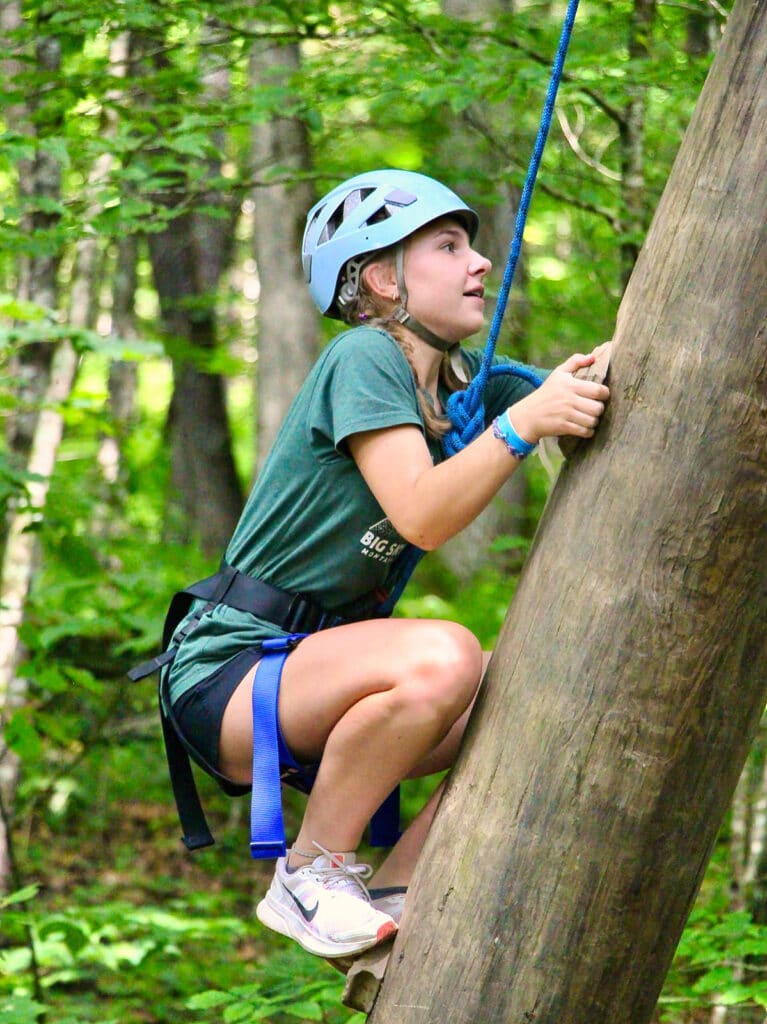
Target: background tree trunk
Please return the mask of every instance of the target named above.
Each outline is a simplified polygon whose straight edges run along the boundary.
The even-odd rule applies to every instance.
[[[0,574],[0,725],[4,725],[10,716],[25,700],[28,680],[18,678],[16,672],[24,650],[18,633],[24,616],[24,608],[33,580],[38,558],[39,540],[34,528],[45,506],[50,477],[53,472],[63,432],[63,419],[58,407],[69,395],[75,378],[77,358],[70,344],[63,341],[57,348],[52,365],[50,382],[45,398],[45,408],[38,414],[27,470],[38,478],[29,482],[27,503],[11,517]],[[0,796],[5,813],[0,818],[0,893],[7,890],[11,866],[6,828],[7,818],[11,817],[18,780],[18,759],[0,738]]]
[[[741,0],[735,8],[622,304],[615,338],[611,404],[590,452],[565,469],[555,489],[498,644],[461,756],[419,862],[403,924],[370,1024],[455,1021],[554,1024],[645,1024],[649,1019],[764,707],[767,684],[767,219],[767,5]]]
[[[104,473],[111,482],[115,482],[120,472],[122,447],[128,435],[135,411],[137,384],[137,365],[135,361],[115,360],[110,364],[108,381],[109,403],[113,434],[104,440],[99,455],[101,465],[112,467]],[[136,286],[137,243],[135,235],[128,235],[117,241],[112,287],[111,333],[122,340],[131,340],[137,337],[134,306]]]
[[[59,218],[55,206],[61,195],[61,164],[55,152],[41,145],[36,148],[34,160],[21,162],[17,169],[17,187],[19,203],[30,239],[37,242],[19,264],[17,295],[52,312],[56,310],[58,299],[58,272],[61,251],[52,243],[44,244],[45,236],[53,230]],[[12,371],[17,380],[18,405],[15,415],[10,419],[7,433],[9,445],[23,464],[28,456],[36,427],[39,403],[47,388],[54,348],[52,344],[44,342],[24,347],[13,360]],[[9,126],[21,133],[38,136],[48,130],[52,135],[51,116],[60,121],[60,112],[43,112],[46,96],[46,89],[38,81],[31,102],[20,101],[7,111]],[[61,48],[58,38],[40,33],[32,60],[37,75],[54,77],[60,72]],[[21,25],[21,5],[12,2],[3,4],[1,13],[3,33],[11,33]],[[14,69],[23,80],[22,64],[12,58],[5,61],[3,70],[13,75]],[[11,45],[10,53],[15,53],[18,47]]]
[[[9,423],[8,443],[21,465],[44,479],[30,481],[27,486],[27,506],[11,510],[0,571],[0,726],[24,700],[28,681],[18,678],[15,672],[24,652],[19,637],[25,602],[37,567],[38,539],[33,527],[47,494],[47,478],[53,470],[62,428],[59,411],[43,408],[44,404],[64,401],[72,385],[77,360],[68,344],[60,345],[54,362],[54,344],[43,342],[23,347],[12,361],[11,373],[17,378],[16,410]],[[42,239],[59,217],[36,206],[40,199],[55,203],[60,197],[61,167],[58,159],[41,145],[33,162],[18,169],[19,206],[32,209],[25,217],[30,236]],[[42,245],[32,254],[20,261],[18,295],[54,313],[57,307],[59,254],[52,246]],[[0,796],[4,812],[0,820],[0,893],[8,886],[11,868],[7,821],[12,812],[18,782],[19,764],[16,755],[0,740]],[[54,75],[60,67],[61,49],[57,39],[42,35],[36,46],[33,65],[40,76]],[[33,106],[19,102],[7,115],[18,132],[33,134]],[[3,4],[0,17],[3,33],[11,33],[21,25],[20,4]],[[4,72],[21,74],[22,63],[5,62]],[[36,106],[42,105],[45,89],[40,89]]]
[[[647,221],[647,203],[644,168],[646,104],[648,91],[646,85],[636,81],[628,87],[628,99],[619,128],[621,147],[621,193],[624,222],[623,229],[624,235],[621,246],[623,285],[628,282],[637,258]],[[628,50],[630,58],[637,64],[648,57],[650,39],[656,14],[656,0],[635,0],[629,26]],[[638,73],[635,69],[631,74],[636,78]]]
[[[258,310],[257,432],[257,464],[262,465],[291,402],[306,377],[319,349],[319,318],[304,281],[301,263],[301,243],[306,215],[313,202],[313,189],[309,182],[300,180],[292,185],[281,182],[259,188],[255,194],[255,254],[260,285]],[[274,171],[280,179],[291,173],[306,173],[310,166],[309,140],[305,124],[297,117],[281,117],[254,127],[252,145],[253,170],[260,179]],[[297,44],[280,46],[257,46],[251,56],[251,82],[255,88],[267,84],[271,87],[297,71],[300,65],[300,53]]]
[[[147,235],[154,280],[160,301],[163,326],[172,339],[183,339],[190,349],[174,358],[174,390],[169,414],[173,486],[182,499],[186,519],[208,552],[222,551],[238,520],[243,501],[242,490],[235,468],[226,404],[225,385],[222,376],[196,365],[193,352],[210,355],[218,344],[214,301],[217,287],[231,253],[235,219],[233,209],[228,217],[215,217],[194,210],[195,205],[226,205],[221,196],[211,193],[194,200],[185,195],[186,182],[180,181],[176,192],[163,195],[162,201],[172,207],[186,199],[192,209],[173,218],[165,230]],[[206,91],[220,100],[228,88],[228,70],[214,65],[204,77]]]
[[[242,506],[242,495],[234,464],[226,407],[224,381],[220,375],[198,368],[189,358],[177,357],[174,361],[174,389],[169,416],[172,451],[173,485],[182,498],[187,521],[199,535],[203,547],[212,552],[222,549],[234,529]],[[197,258],[199,254],[192,214],[182,214],[174,219],[167,230],[148,237],[155,286],[160,297],[164,329],[173,337],[184,339],[191,347],[210,352],[216,344],[215,319],[213,309],[196,307],[190,301],[208,291],[199,285]]]
[[[501,535],[525,535],[530,529],[526,512],[529,498],[528,474],[524,471],[514,474],[493,502],[464,530],[440,550],[439,557],[461,580],[467,581],[489,560],[491,543]],[[455,119],[440,149],[455,178],[450,182],[462,195],[461,179],[465,170],[469,179],[479,166],[487,168],[497,166],[498,154],[490,144],[490,139],[503,138],[506,145],[515,145],[508,139],[509,127],[496,113],[493,124],[491,109],[473,108],[468,115]],[[513,231],[520,190],[510,183],[498,186],[505,198],[491,206],[474,205],[480,216],[480,227],[476,247],[493,262],[493,279],[496,290],[503,274]],[[502,332],[501,343],[521,361],[529,361],[525,337],[525,327],[529,308],[525,288],[524,256],[519,262]],[[491,30],[499,13],[512,11],[510,0],[442,0],[442,11],[449,17],[485,23]],[[482,124],[482,136],[478,138],[477,125]],[[470,344],[479,345],[480,339],[471,339]],[[488,324],[492,312],[488,307]]]

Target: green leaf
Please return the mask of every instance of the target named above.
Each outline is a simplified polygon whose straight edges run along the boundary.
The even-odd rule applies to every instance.
[[[225,1024],[240,1024],[240,1022],[251,1021],[254,1019],[254,1009],[256,1013],[255,1020],[262,1019],[257,1010],[248,1002],[238,1002],[226,1007],[222,1015]]]
[[[0,897],[0,909],[19,903],[27,902],[35,898],[39,891],[40,885],[35,883],[22,888],[4,897]]]
[[[230,1004],[234,1001],[236,997],[230,993],[218,990],[207,990],[193,996],[185,1002],[186,1008],[192,1010],[204,1010]]]
[[[314,1021],[323,1021],[323,1011],[319,1004],[313,1001],[298,1001],[300,1002],[291,1003],[282,1008],[283,1012],[289,1015],[303,1020]]]
[[[50,310],[36,303],[19,299],[9,295],[0,295],[0,315],[13,319],[29,322],[45,319],[50,316]]]
[[[22,709],[12,715],[6,724],[4,732],[5,743],[24,761],[30,761],[37,760],[42,757],[43,749],[39,734],[30,721],[30,710]]]
[[[41,940],[51,938],[60,939],[74,956],[88,945],[91,940],[90,933],[83,927],[65,918],[47,920],[38,930],[38,934]]]
[[[4,998],[0,996],[0,1024],[33,1024],[45,1011],[47,1007],[24,995],[12,995]]]

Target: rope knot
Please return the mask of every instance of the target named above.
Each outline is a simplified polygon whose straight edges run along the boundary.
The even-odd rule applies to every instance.
[[[482,400],[482,391],[470,385],[466,390],[455,392],[449,396],[447,403],[447,413],[453,428],[443,437],[443,447],[447,455],[451,456],[464,448],[474,440],[484,430],[484,406]]]

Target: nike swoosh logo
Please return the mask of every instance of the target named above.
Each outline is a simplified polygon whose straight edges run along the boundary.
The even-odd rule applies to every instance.
[[[312,909],[308,910],[294,894],[289,890],[287,890],[292,899],[298,908],[302,916],[307,922],[311,922],[316,915],[318,908],[318,903],[316,903]]]

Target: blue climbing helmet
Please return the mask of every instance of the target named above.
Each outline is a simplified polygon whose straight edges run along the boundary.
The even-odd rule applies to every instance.
[[[463,223],[472,242],[479,225],[478,216],[453,191],[434,179],[415,172],[392,169],[383,169],[357,175],[340,184],[312,207],[308,214],[302,245],[303,269],[313,300],[323,314],[343,320],[343,305],[356,297],[360,272],[365,263],[359,258],[401,242],[418,229],[443,216],[455,216]]]

